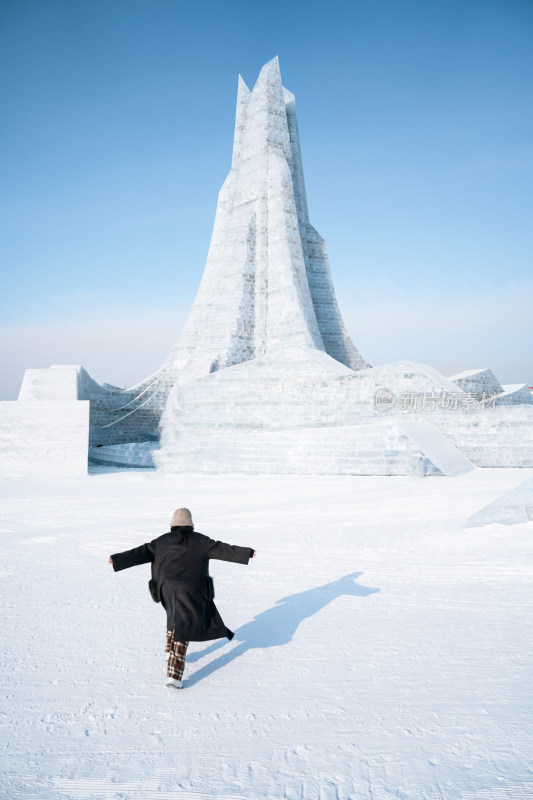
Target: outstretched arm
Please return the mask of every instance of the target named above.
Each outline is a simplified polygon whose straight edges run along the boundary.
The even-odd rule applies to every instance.
[[[150,542],[124,552],[111,555],[108,562],[112,564],[114,571],[119,571],[136,565],[153,561],[155,556],[155,549],[154,542]]]
[[[207,550],[208,558],[222,560],[244,564],[248,564],[249,560],[257,554],[252,548],[233,545],[228,544],[223,542],[210,539],[208,543]]]

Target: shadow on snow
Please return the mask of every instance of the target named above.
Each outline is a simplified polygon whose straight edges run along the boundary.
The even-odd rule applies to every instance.
[[[220,656],[199,670],[186,680],[190,687],[238,658],[251,649],[283,646],[291,641],[300,623],[307,618],[312,617],[334,600],[344,595],[366,597],[379,591],[379,589],[361,586],[356,583],[356,579],[361,576],[362,572],[353,572],[333,582],[279,599],[273,607],[259,614],[251,621],[238,628],[233,641],[241,642],[230,651]],[[217,641],[200,651],[187,655],[187,663],[192,663],[220,649],[227,642]]]

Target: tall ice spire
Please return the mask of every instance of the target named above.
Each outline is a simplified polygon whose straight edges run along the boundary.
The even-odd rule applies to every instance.
[[[264,356],[280,354],[288,348],[306,348],[326,354],[355,371],[368,366],[350,340],[339,312],[331,278],[325,242],[309,222],[294,95],[283,87],[277,56],[263,66],[252,91],[239,75],[231,169],[219,193],[212,236],[202,280],[182,332],[161,368],[140,384],[122,393],[116,390],[112,404],[105,392],[97,394],[91,404],[91,441],[96,445],[158,438],[160,419],[170,392],[178,385],[184,386],[220,370]]]
[[[231,170],[220,192],[211,243],[203,278],[185,326],[165,366],[185,383],[210,372],[291,346],[305,346],[324,351],[353,370],[368,366],[351,342],[340,316],[331,279],[325,243],[309,222],[294,95],[282,86],[277,56],[262,68],[254,88],[250,91],[239,75],[233,155]]]

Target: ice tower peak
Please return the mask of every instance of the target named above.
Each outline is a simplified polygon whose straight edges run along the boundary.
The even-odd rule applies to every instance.
[[[238,91],[241,92],[246,92],[248,95],[250,91],[248,87],[241,74],[239,74],[238,77]]]
[[[263,85],[267,81],[278,82],[281,86],[281,75],[279,63],[279,58],[276,54],[276,56],[266,63],[265,63],[261,69],[255,85],[254,89]]]

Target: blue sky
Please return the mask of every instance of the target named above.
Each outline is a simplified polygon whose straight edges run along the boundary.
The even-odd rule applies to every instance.
[[[533,4],[528,0],[466,0],[334,2],[183,2],[169,0],[0,0],[0,85],[3,119],[0,134],[0,262],[2,269],[0,398],[16,398],[25,367],[80,362],[98,379],[122,385],[135,383],[157,368],[177,336],[200,281],[209,244],[218,191],[230,166],[237,78],[239,71],[251,87],[264,63],[278,54],[284,83],[296,96],[311,222],[326,237],[339,304],[356,345],[373,365],[403,358],[427,362],[447,374],[473,367],[492,367],[502,382],[533,382],[531,311],[533,292]]]

